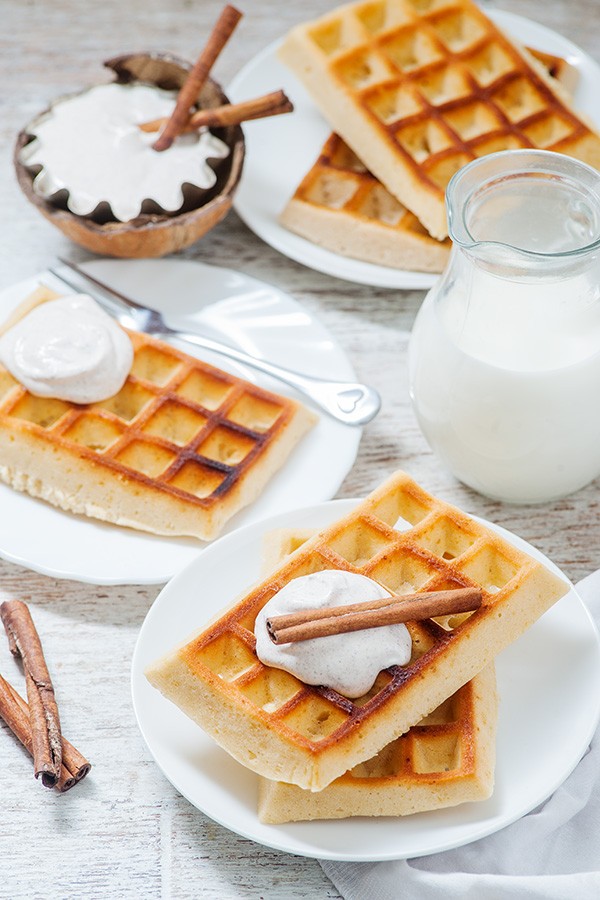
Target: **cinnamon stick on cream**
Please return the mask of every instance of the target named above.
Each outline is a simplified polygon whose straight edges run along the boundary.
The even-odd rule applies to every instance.
[[[454,590],[436,591],[399,595],[394,594],[386,598],[338,607],[304,610],[268,619],[266,625],[272,640],[278,644],[295,642],[370,628],[474,611],[480,607],[482,602],[482,591],[475,588],[463,588]]]
[[[44,656],[40,639],[26,604],[19,600],[4,601],[0,606],[0,615],[8,637],[9,647],[13,655],[21,657],[25,674],[29,712],[32,750],[35,778],[41,777],[43,785],[54,788],[61,776],[62,748],[60,722],[53,687]]]
[[[245,121],[288,113],[293,111],[293,105],[283,91],[279,90],[259,97],[233,104],[227,104],[209,109],[202,109],[190,116],[181,130],[182,134],[191,132],[203,127],[223,127],[240,124]],[[168,119],[160,118],[139,125],[140,130],[147,132],[155,132],[166,126]]]
[[[159,152],[168,149],[187,123],[192,106],[197,102],[199,93],[207,79],[211,69],[220,53],[234,30],[242,15],[234,6],[226,5],[223,10],[204,48],[190,72],[178,95],[175,107],[163,130],[152,147]]]

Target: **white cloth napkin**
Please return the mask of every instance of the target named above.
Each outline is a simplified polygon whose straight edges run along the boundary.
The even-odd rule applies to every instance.
[[[518,821],[495,834],[460,848],[431,856],[387,862],[359,863],[320,861],[323,869],[346,900],[505,900],[598,900],[600,896],[600,728],[594,736],[590,747],[573,773],[545,803]],[[600,627],[600,570],[578,583],[577,590]]]

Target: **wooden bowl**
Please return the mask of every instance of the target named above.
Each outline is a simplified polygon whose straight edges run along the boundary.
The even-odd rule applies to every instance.
[[[215,185],[209,191],[186,186],[184,190],[185,202],[177,213],[143,213],[129,222],[120,222],[112,218],[104,222],[98,215],[82,216],[74,214],[63,204],[39,196],[33,189],[33,181],[37,172],[27,168],[19,159],[21,149],[34,138],[27,130],[41,117],[37,116],[17,137],[14,160],[18,182],[26,197],[53,224],[75,242],[96,253],[115,257],[138,258],[160,257],[180,250],[191,245],[217,224],[229,211],[242,172],[245,149],[243,134],[240,125],[210,130],[228,145],[231,154],[214,166],[217,177]],[[137,53],[118,57],[107,61],[105,65],[115,73],[115,80],[120,83],[139,81],[169,90],[179,90],[192,65],[168,54]],[[218,84],[209,78],[198,96],[198,107],[210,108],[230,102]]]

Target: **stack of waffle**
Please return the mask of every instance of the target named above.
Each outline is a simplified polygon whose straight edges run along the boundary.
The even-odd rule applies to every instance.
[[[449,249],[443,193],[452,175],[465,164],[482,155],[506,149],[535,148],[563,152],[600,168],[600,135],[570,106],[569,91],[573,86],[573,69],[549,54],[532,53],[514,44],[471,0],[379,0],[343,6],[317,20],[292,29],[281,47],[280,57],[301,80],[335,133],[326,143],[316,163],[303,180],[281,216],[284,226],[333,251],[379,264],[426,271],[441,271]]]
[[[122,390],[105,401],[85,405],[32,395],[0,364],[0,479],[9,485],[72,512],[158,534],[192,536],[206,540],[214,538],[231,516],[254,500],[315,420],[313,414],[296,401],[267,391],[209,365],[143,333],[130,332],[135,358]],[[4,330],[36,306],[57,296],[42,287],[18,309]]]
[[[153,685],[183,710],[237,760],[262,776],[259,812],[264,821],[278,822],[301,818],[326,818],[354,815],[398,815],[487,797],[492,789],[496,708],[493,659],[569,589],[567,584],[491,530],[427,493],[401,471],[361,503],[352,513],[313,537],[291,535],[284,561],[196,637],[151,666],[146,674]],[[370,692],[353,701],[327,687],[308,686],[287,672],[264,665],[256,656],[253,629],[258,612],[271,597],[293,578],[328,569],[336,569],[367,575],[394,593],[472,587],[483,590],[483,606],[475,612],[408,624],[413,650],[409,664],[381,671]]]

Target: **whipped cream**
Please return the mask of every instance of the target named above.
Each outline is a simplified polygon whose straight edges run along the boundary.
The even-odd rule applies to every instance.
[[[287,671],[306,684],[329,686],[348,698],[361,697],[372,687],[380,671],[390,666],[407,664],[411,656],[411,637],[404,624],[391,625],[279,645],[271,640],[266,627],[266,619],[306,609],[329,608],[390,596],[389,592],[376,582],[360,574],[336,570],[326,570],[293,579],[268,601],[258,615],[255,623],[256,653],[264,664]]]
[[[144,200],[152,200],[166,211],[177,211],[184,202],[182,186],[187,183],[202,189],[212,188],[217,176],[206,160],[225,158],[229,153],[228,145],[205,130],[178,137],[168,151],[158,152],[152,149],[158,133],[143,133],[137,125],[171,115],[177,95],[150,85],[110,83],[96,86],[82,93],[57,102],[48,113],[27,129],[35,138],[21,150],[20,161],[28,167],[42,166],[33,183],[34,192],[47,199],[64,189],[68,192],[67,205],[72,212],[81,215],[90,215],[102,201],[109,203],[115,219],[129,222],[141,213]]]
[[[133,349],[130,339],[114,320],[88,295],[76,294],[43,303],[36,307],[0,337],[0,361],[22,385],[34,395],[61,399],[83,404],[104,400],[118,392],[123,385],[132,365]]]

